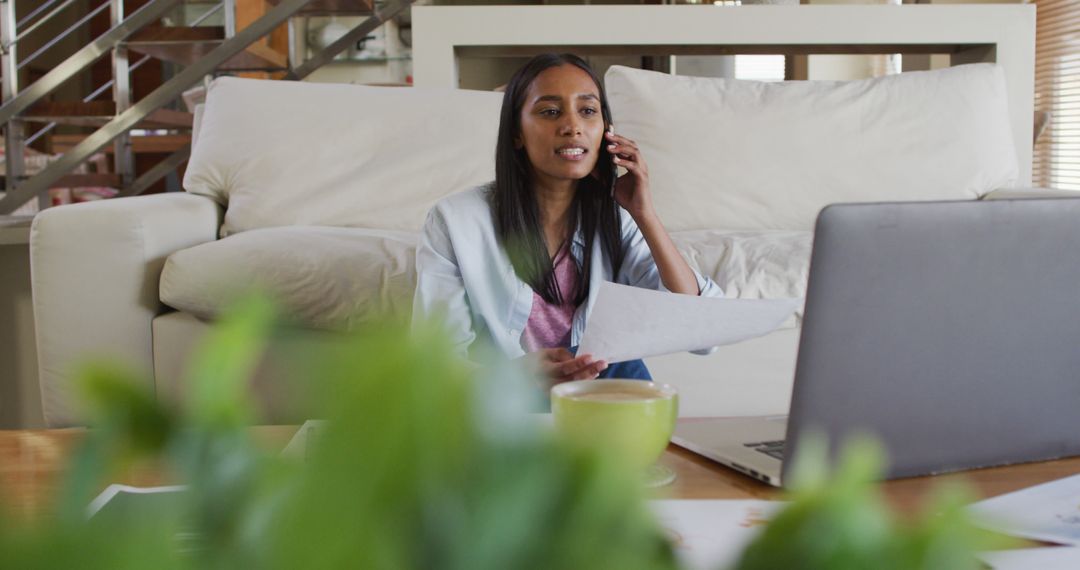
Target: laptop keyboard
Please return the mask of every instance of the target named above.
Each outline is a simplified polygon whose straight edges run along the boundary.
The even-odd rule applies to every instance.
[[[776,440],[772,441],[768,441],[744,444],[744,446],[748,447],[782,461],[785,441],[783,440]]]

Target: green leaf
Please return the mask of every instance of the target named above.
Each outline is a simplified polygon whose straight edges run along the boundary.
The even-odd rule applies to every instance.
[[[223,316],[219,322],[199,342],[186,377],[186,385],[191,388],[189,407],[192,422],[203,430],[235,430],[249,424],[254,416],[248,393],[248,386],[269,339],[277,314],[274,304],[265,296],[253,296],[245,299]]]

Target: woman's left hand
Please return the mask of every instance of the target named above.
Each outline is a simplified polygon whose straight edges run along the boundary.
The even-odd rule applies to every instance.
[[[614,197],[617,203],[626,210],[639,224],[643,218],[654,214],[651,193],[650,194],[648,168],[636,144],[632,140],[616,134],[610,130],[605,133],[605,141],[616,165],[624,168],[628,171],[618,178],[615,184]]]

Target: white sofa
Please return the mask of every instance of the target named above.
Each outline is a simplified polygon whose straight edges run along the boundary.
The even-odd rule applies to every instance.
[[[409,311],[415,276],[413,257],[417,233],[431,204],[442,196],[491,179],[500,93],[258,81],[227,78],[215,81],[198,116],[196,139],[181,193],[111,200],[46,210],[36,218],[31,237],[34,300],[43,401],[47,422],[55,427],[80,421],[72,389],[73,367],[86,357],[117,357],[145,371],[161,397],[175,397],[183,388],[184,364],[193,345],[224,305],[254,284],[275,293],[309,331],[276,340],[253,390],[266,401],[267,421],[293,421],[299,412],[279,394],[288,355],[313,338],[358,325],[379,310]],[[657,207],[679,248],[694,267],[712,276],[733,298],[800,297],[805,289],[814,217],[825,204],[846,201],[976,199],[1016,184],[1017,171],[1000,68],[982,64],[855,82],[798,82],[772,84],[677,77],[613,67],[605,79],[618,131],[638,141],[649,164]],[[683,390],[683,416],[759,414],[785,412],[790,395],[798,335],[797,322],[764,337],[701,356],[678,354],[648,360],[654,376]]]

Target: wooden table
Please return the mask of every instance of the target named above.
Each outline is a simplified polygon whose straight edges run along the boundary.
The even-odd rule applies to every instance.
[[[1080,473],[1080,457],[1066,459],[966,471],[941,475],[900,479],[883,482],[881,488],[886,498],[897,511],[903,514],[912,514],[918,511],[923,499],[930,496],[938,486],[948,483],[964,483],[980,498],[988,498]],[[677,481],[666,489],[664,498],[707,499],[782,499],[782,491],[671,444],[661,461],[678,473]]]
[[[43,514],[53,498],[71,453],[85,433],[85,428],[38,430],[0,430],[0,500],[14,516],[27,520],[32,520]],[[296,432],[299,426],[259,426],[252,428],[253,437],[269,451],[282,450]],[[109,482],[141,486],[154,486],[168,483],[161,470],[149,465],[126,472],[122,478]]]
[[[35,430],[0,431],[0,497],[17,515],[32,518],[41,513],[52,496],[71,450],[85,431],[81,429]],[[1080,457],[1062,460],[984,469],[944,475],[896,480],[883,483],[882,488],[889,501],[902,513],[917,512],[921,501],[937,484],[964,480],[981,498],[990,497],[1060,478],[1080,473]],[[675,446],[670,446],[661,461],[677,473],[678,478],[672,485],[656,490],[657,498],[710,499],[776,499],[781,497],[780,491]],[[297,430],[297,426],[262,426],[251,429],[254,437],[269,450],[276,451],[284,447]],[[137,485],[155,485],[164,483],[160,473],[150,469],[130,473],[117,483]]]

